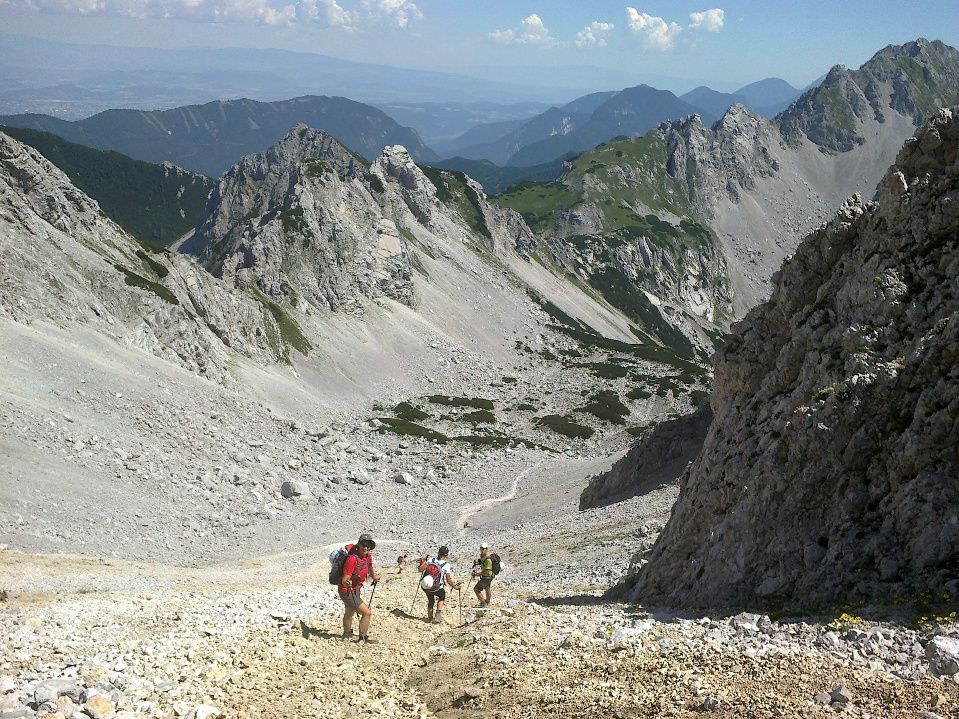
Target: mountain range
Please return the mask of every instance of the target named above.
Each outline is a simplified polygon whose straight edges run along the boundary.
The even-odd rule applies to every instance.
[[[195,405],[197,431],[173,438],[176,454],[206,436],[220,458],[233,433],[212,425],[226,412],[253,411],[249,396],[289,410],[358,417],[369,442],[386,433],[404,437],[386,451],[338,440],[285,419],[275,437],[296,436],[299,449],[272,464],[262,437],[242,437],[230,447],[232,466],[183,470],[192,496],[226,484],[247,519],[259,512],[264,491],[276,499],[313,498],[307,480],[279,480],[299,471],[330,494],[298,508],[331,519],[371,488],[404,497],[406,511],[426,513],[439,475],[423,472],[422,493],[410,477],[367,468],[401,458],[442,457],[444,479],[453,461],[536,456],[559,467],[623,449],[640,423],[691,411],[713,386],[713,419],[661,541],[622,588],[637,597],[701,606],[798,600],[794,587],[821,602],[876,598],[894,581],[907,593],[955,582],[955,526],[939,515],[953,510],[955,317],[955,164],[959,135],[949,105],[959,90],[959,51],[923,39],[885,48],[855,71],[838,66],[772,119],[736,103],[710,124],[674,95],[643,86],[585,97],[509,132],[524,141],[508,157],[570,153],[555,180],[521,183],[495,197],[458,169],[417,162],[432,157],[415,133],[369,107],[338,98],[303,98],[282,103],[225,102],[158,113],[117,111],[57,127],[131,147],[150,136],[145,152],[228,168],[214,182],[189,236],[169,250],[144,247],[76,184],[98,185],[56,138],[24,135],[73,171],[77,182],[34,148],[0,132],[0,329],[16,338],[2,360],[20,374],[80,367],[75,381],[49,392],[10,392],[16,411],[5,426],[54,427],[54,444],[18,442],[17,466],[35,466],[49,450],[93,458],[93,427],[70,429],[76,418],[50,419],[51,396],[94,397],[86,417],[108,417],[139,400],[103,390],[118,375],[182,401],[185,387],[230,388],[217,408]],[[137,458],[112,444],[109,474],[137,501],[146,496]],[[305,107],[344,124],[323,129],[295,123],[273,136]],[[146,177],[157,170],[108,155],[88,154],[91,167],[110,161]],[[709,415],[701,413],[695,433],[676,432],[683,456],[695,449]],[[137,429],[155,437],[160,415],[143,415]],[[173,480],[164,467],[150,476],[158,493]],[[86,384],[98,371],[108,376],[94,394]],[[579,148],[610,131],[627,136]],[[333,495],[341,482],[371,487]],[[176,185],[192,176],[165,166]],[[34,369],[23,348],[49,361]],[[103,474],[99,455],[82,471]],[[514,497],[523,469],[511,476]]]
[[[71,122],[44,115],[20,115],[0,117],[0,124],[50,132],[70,141],[102,149],[116,150],[136,159],[154,163],[171,162],[187,169],[214,177],[220,175],[244,155],[263,150],[285,135],[293,125],[303,122],[328,131],[338,137],[354,151],[368,158],[377,156],[384,145],[402,143],[417,159],[430,160],[436,157],[414,131],[399,125],[379,109],[341,97],[305,96],[284,101],[262,102],[250,100],[220,101],[162,111],[110,110],[85,119]]]
[[[733,93],[723,93],[701,86],[677,98],[673,93],[643,85],[616,91],[590,93],[560,107],[553,107],[524,122],[517,120],[476,126],[456,138],[433,146],[438,152],[470,159],[483,159],[505,166],[524,166],[547,163],[569,152],[579,152],[616,137],[641,135],[662,122],[697,113],[708,123],[714,122],[733,104],[741,104],[771,118],[798,96],[801,92],[779,78],[768,78],[743,87]]]

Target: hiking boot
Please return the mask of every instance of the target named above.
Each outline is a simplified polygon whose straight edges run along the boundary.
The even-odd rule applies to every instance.
[[[357,643],[368,645],[375,644],[376,640],[372,639],[367,635],[359,635],[357,639]]]
[[[348,641],[353,638],[353,631],[354,630],[350,629],[348,630],[344,630],[342,634],[342,639]]]
[[[442,624],[443,622],[443,617],[441,612],[436,612],[436,613],[432,621],[437,624]]]

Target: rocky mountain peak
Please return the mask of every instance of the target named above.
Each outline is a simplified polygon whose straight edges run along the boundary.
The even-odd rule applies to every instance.
[[[679,501],[646,566],[626,589],[642,601],[700,606],[765,604],[813,606],[876,599],[890,600],[959,591],[959,469],[954,448],[959,440],[959,385],[955,371],[959,356],[959,299],[954,290],[959,263],[959,213],[953,200],[959,191],[959,111],[942,109],[903,149],[882,182],[878,204],[851,197],[832,221],[807,237],[775,277],[772,298],[734,326],[729,341],[716,360],[712,406],[715,416],[701,453],[682,478]]]
[[[796,147],[804,136],[828,153],[846,152],[864,143],[869,123],[887,123],[890,110],[910,118],[914,125],[919,125],[939,108],[954,102],[959,83],[959,51],[938,41],[930,42],[922,38],[902,45],[883,48],[857,70],[848,70],[842,65],[834,66],[820,85],[804,93],[792,106],[776,118],[785,138]]]
[[[323,131],[298,125],[274,146],[261,153],[247,156],[220,179],[209,200],[194,237],[182,250],[198,255],[212,273],[239,286],[253,289],[275,302],[288,303],[306,312],[311,307],[362,312],[362,297],[387,296],[411,305],[413,298],[409,258],[397,233],[381,233],[379,221],[382,211],[377,196],[385,190],[381,179],[372,179],[361,159]],[[413,163],[405,149],[396,145],[388,154],[393,170]],[[378,178],[384,177],[381,164]]]

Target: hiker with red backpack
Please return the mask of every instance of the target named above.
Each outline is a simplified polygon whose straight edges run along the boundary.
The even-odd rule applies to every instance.
[[[489,606],[492,598],[492,592],[491,583],[494,577],[500,572],[501,564],[499,555],[491,552],[488,544],[484,542],[480,546],[480,558],[474,562],[472,577],[479,577],[474,589],[480,607]]]
[[[428,622],[442,623],[442,613],[445,606],[446,592],[447,585],[458,590],[462,587],[462,583],[457,583],[453,575],[452,565],[448,558],[449,552],[448,547],[444,545],[439,548],[435,556],[428,558],[424,557],[419,559],[419,570],[421,574],[420,586],[427,595],[428,607]]]
[[[373,568],[372,552],[376,546],[371,534],[363,533],[356,544],[349,544],[341,549],[335,550],[331,557],[330,582],[338,585],[338,594],[345,607],[342,623],[344,641],[353,637],[353,614],[360,614],[358,642],[371,643],[368,633],[372,615],[370,607],[363,601],[361,594],[362,586],[368,577],[372,577],[374,589],[381,575]]]

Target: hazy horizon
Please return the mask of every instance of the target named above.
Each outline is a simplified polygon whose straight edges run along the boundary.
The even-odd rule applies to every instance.
[[[817,3],[803,7],[774,7],[758,2],[727,2],[716,6],[689,2],[615,3],[604,0],[584,5],[568,2],[549,3],[490,0],[481,10],[432,0],[169,0],[114,0],[93,6],[85,0],[0,0],[0,15],[6,35],[22,35],[74,44],[166,49],[199,48],[272,49],[314,53],[359,62],[529,84],[548,71],[576,72],[602,90],[618,86],[601,83],[604,73],[660,81],[658,86],[682,93],[701,83],[725,92],[767,77],[778,77],[801,89],[836,64],[858,67],[880,48],[924,37],[959,44],[959,10],[954,4],[923,2],[881,2]]]

